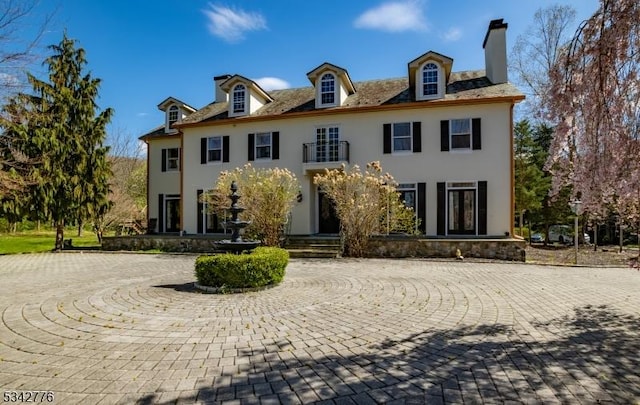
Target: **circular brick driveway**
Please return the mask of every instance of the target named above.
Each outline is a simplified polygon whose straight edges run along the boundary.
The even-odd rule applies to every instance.
[[[0,386],[2,394],[37,390],[54,392],[56,403],[258,403],[305,403],[323,401],[330,403],[490,403],[510,401],[533,403],[639,403],[640,397],[640,272],[628,269],[565,268],[517,264],[410,260],[291,260],[284,283],[270,290],[236,295],[201,295],[192,288],[194,256],[126,254],[41,254],[0,256],[0,312]]]

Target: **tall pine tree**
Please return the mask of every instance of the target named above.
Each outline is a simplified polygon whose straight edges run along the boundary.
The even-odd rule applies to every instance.
[[[106,135],[106,127],[114,111],[108,108],[100,112],[96,103],[100,81],[83,71],[87,63],[84,49],[75,47],[75,41],[65,35],[59,45],[51,45],[52,55],[44,61],[49,73],[47,82],[32,75],[27,76],[33,92],[29,95],[21,95],[25,101],[22,106],[28,113],[29,120],[17,123],[22,128],[14,128],[13,132],[20,137],[16,142],[22,153],[39,161],[33,168],[32,178],[37,182],[29,191],[29,206],[34,218],[53,221],[56,228],[55,249],[62,249],[65,223],[81,223],[103,213],[109,206],[109,183],[110,169],[106,156],[109,148],[103,145]]]

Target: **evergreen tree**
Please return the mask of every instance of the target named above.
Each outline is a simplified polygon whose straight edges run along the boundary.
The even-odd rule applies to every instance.
[[[549,182],[540,166],[535,164],[538,151],[533,136],[531,126],[527,120],[523,120],[516,123],[514,130],[515,140],[515,207],[519,217],[520,234],[522,235],[522,230],[524,213],[540,209],[542,205],[549,188]]]
[[[80,223],[105,213],[109,206],[109,183],[110,169],[106,157],[109,148],[103,145],[106,135],[106,126],[111,118],[113,111],[109,108],[99,112],[96,103],[100,81],[83,71],[87,63],[84,49],[75,47],[75,41],[64,35],[59,45],[49,46],[53,54],[45,60],[49,72],[48,81],[41,80],[29,74],[28,79],[33,91],[30,95],[19,95],[23,101],[21,108],[26,112],[27,120],[13,123],[12,133],[17,135],[16,146],[25,155],[38,160],[31,170],[35,184],[30,187],[28,208],[32,213],[32,219],[52,220],[56,227],[56,250],[63,247],[64,227],[66,223]]]

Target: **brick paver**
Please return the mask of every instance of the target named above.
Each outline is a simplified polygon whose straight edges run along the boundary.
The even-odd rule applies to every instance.
[[[14,391],[53,391],[57,403],[265,403],[307,403],[362,404],[385,403],[640,403],[640,272],[628,269],[568,268],[518,264],[416,260],[291,260],[284,283],[274,288],[248,294],[208,295],[192,290],[194,256],[127,254],[41,254],[0,256],[0,387],[2,394]]]

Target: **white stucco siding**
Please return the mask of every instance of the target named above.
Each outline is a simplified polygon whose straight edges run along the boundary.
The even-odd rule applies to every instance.
[[[148,196],[148,202],[149,218],[158,218],[159,212],[158,196],[161,194],[169,195],[168,194],[176,195],[180,194],[180,171],[162,171],[162,149],[176,148],[180,148],[180,140],[177,136],[174,138],[151,139],[148,144],[149,173]]]
[[[184,142],[183,227],[187,232],[195,233],[197,229],[196,206],[196,190],[212,188],[220,172],[242,166],[248,162],[248,133],[279,132],[279,160],[256,160],[250,163],[256,167],[285,167],[292,171],[300,181],[303,201],[294,208],[291,233],[306,234],[315,232],[315,188],[312,184],[312,174],[305,175],[302,155],[303,143],[316,142],[316,128],[323,126],[338,126],[340,130],[340,140],[350,142],[350,163],[364,166],[367,162],[379,160],[384,170],[389,172],[400,182],[426,182],[426,193],[427,235],[436,235],[437,183],[457,181],[487,181],[488,195],[487,230],[488,235],[502,235],[510,229],[511,184],[510,179],[510,103],[473,106],[462,106],[353,114],[339,114],[328,116],[311,116],[259,122],[248,122],[196,128],[184,128]],[[465,152],[440,152],[440,121],[455,118],[481,118],[482,149]],[[405,154],[383,154],[383,123],[416,122],[421,122],[422,152]],[[218,135],[229,136],[229,163],[200,164],[200,138]]]

